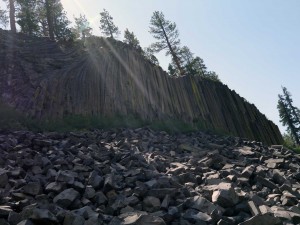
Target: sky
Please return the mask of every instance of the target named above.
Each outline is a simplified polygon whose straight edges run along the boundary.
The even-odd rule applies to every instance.
[[[255,104],[257,108],[278,126],[283,133],[286,129],[281,126],[277,108],[278,94],[282,93],[281,86],[285,86],[292,95],[295,106],[300,107],[300,13],[300,0],[294,0],[196,0],[125,0],[61,0],[69,18],[73,22],[73,17],[83,14],[89,19],[94,35],[101,35],[99,28],[100,13],[105,8],[113,18],[114,22],[122,32],[119,39],[123,41],[123,31],[127,28],[135,33],[142,47],[146,47],[155,41],[149,31],[149,22],[154,11],[162,11],[167,19],[176,23],[180,34],[181,44],[188,46],[193,53],[203,59],[208,69],[217,73],[222,82],[245,98],[249,102]],[[157,55],[162,67],[166,69],[170,59],[161,53]]]

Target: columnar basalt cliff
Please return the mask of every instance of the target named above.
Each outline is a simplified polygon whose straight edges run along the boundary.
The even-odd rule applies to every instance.
[[[62,117],[70,114],[89,115],[135,115],[147,121],[170,119],[180,120],[189,123],[200,124],[202,128],[226,132],[238,136],[263,141],[267,143],[282,143],[282,138],[277,126],[258,111],[254,105],[247,102],[236,93],[223,84],[194,77],[171,78],[161,68],[150,63],[137,51],[132,49],[124,43],[113,40],[94,37],[86,41],[85,46],[79,43],[56,43],[44,38],[37,38],[25,36],[20,34],[14,35],[0,29],[0,91],[2,100],[28,115],[40,118],[49,117]]]

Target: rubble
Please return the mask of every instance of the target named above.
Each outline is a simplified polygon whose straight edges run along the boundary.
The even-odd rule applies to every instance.
[[[147,128],[123,129],[101,130],[60,134],[56,133],[35,133],[27,131],[0,131],[0,160],[1,164],[0,177],[0,223],[12,225],[58,224],[71,225],[143,225],[147,224],[158,225],[194,224],[215,225],[300,224],[300,218],[300,185],[299,181],[300,173],[300,157],[295,153],[281,146],[268,147],[259,142],[251,142],[240,138],[219,136],[201,132],[186,134],[170,135],[162,131],[154,131]]]

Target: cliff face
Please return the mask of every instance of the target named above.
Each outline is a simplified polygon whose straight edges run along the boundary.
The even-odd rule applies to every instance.
[[[120,42],[98,38],[90,39],[86,46],[74,45],[60,45],[46,39],[23,36],[19,34],[14,36],[5,31],[0,31],[0,92],[3,101],[32,116],[39,117],[61,117],[68,114],[95,115],[137,115],[143,119],[147,120],[172,118],[187,122],[200,124],[204,128],[224,131],[242,137],[263,141],[267,143],[282,143],[282,138],[277,126],[258,111],[254,105],[247,102],[240,96],[223,84],[205,80],[195,77],[170,78],[160,67],[156,67],[146,60],[137,52]]]

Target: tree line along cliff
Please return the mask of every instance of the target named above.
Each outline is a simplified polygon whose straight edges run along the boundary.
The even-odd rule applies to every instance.
[[[146,60],[138,51],[134,50],[124,43],[111,39],[92,37],[86,40],[85,45],[81,42],[73,43],[61,43],[52,41],[46,38],[31,37],[21,34],[13,34],[7,31],[0,30],[0,86],[1,100],[32,117],[39,118],[60,118],[66,115],[101,115],[105,116],[118,115],[126,116],[133,115],[149,121],[171,119],[178,120],[197,125],[202,128],[219,131],[246,138],[258,140],[271,144],[282,143],[282,137],[277,126],[263,115],[254,105],[249,103],[222,83],[206,80],[199,77],[187,76],[176,78],[171,77],[159,67]]]

